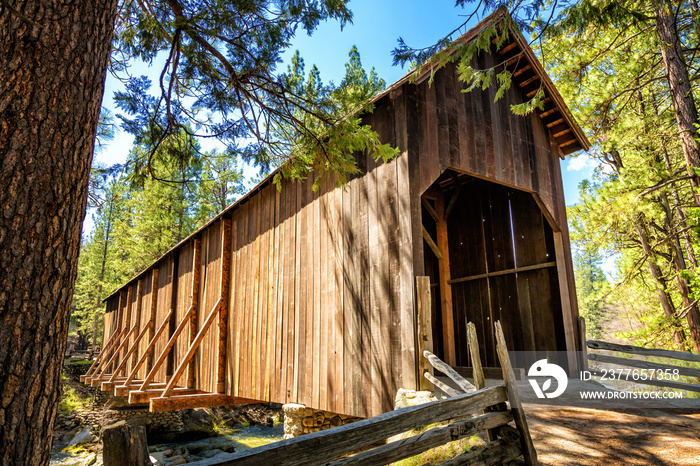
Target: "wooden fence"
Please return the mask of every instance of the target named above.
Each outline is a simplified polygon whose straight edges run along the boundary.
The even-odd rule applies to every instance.
[[[503,383],[490,387],[485,387],[474,324],[468,323],[469,347],[474,363],[474,382],[470,382],[430,352],[425,351],[424,356],[433,368],[449,377],[459,389],[455,389],[426,370],[424,376],[450,397],[438,401],[397,410],[350,424],[282,441],[233,454],[224,459],[213,459],[197,462],[197,466],[252,465],[270,464],[287,466],[313,464],[344,465],[382,465],[405,459],[456,440],[487,431],[488,443],[479,448],[470,450],[447,461],[443,465],[473,464],[484,465],[503,464],[522,456],[527,465],[537,465],[537,457],[519,398],[515,379],[500,322],[495,322],[495,332],[499,359],[502,367]],[[427,426],[433,426],[419,434],[386,443],[386,439]],[[513,420],[516,428],[509,425]]]
[[[583,317],[579,317],[579,329],[582,343],[582,367],[593,375],[602,376],[609,375],[609,372],[589,368],[588,361],[593,361],[627,367],[632,374],[634,370],[643,370],[644,378],[638,373],[638,377],[628,376],[623,380],[646,385],[650,385],[696,392],[700,392],[700,369],[686,367],[670,364],[665,364],[636,359],[625,358],[596,353],[589,353],[588,350],[604,350],[627,354],[649,357],[659,357],[677,361],[687,361],[700,363],[700,355],[687,352],[674,351],[652,348],[646,348],[629,345],[623,345],[594,340],[586,340],[585,321]],[[695,383],[686,383],[668,379],[668,374],[672,375],[675,370],[677,375],[697,378]],[[660,377],[653,377],[656,372]]]

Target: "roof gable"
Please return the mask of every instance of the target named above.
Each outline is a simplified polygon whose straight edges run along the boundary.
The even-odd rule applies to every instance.
[[[591,145],[564,101],[526,40],[514,24],[506,10],[501,8],[484,19],[471,29],[455,40],[453,44],[467,44],[475,40],[478,35],[494,23],[507,22],[509,29],[508,39],[497,52],[494,46],[491,53],[500,59],[499,64],[503,64],[512,74],[512,84],[518,86],[528,100],[534,97],[542,86],[545,95],[543,99],[544,108],[534,110],[554,137],[559,149],[561,158],[579,150],[588,150]],[[424,65],[417,74],[412,70],[372,99],[375,102],[394,90],[412,81],[418,84],[429,78],[438,65]],[[447,52],[454,55],[454,47]]]

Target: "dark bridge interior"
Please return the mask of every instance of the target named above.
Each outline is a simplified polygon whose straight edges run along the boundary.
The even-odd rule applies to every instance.
[[[565,350],[566,345],[552,229],[531,194],[448,170],[422,196],[422,213],[425,243],[424,248],[425,272],[431,279],[433,341],[437,355],[456,367],[470,367],[466,331],[466,321],[475,323],[480,344],[482,364],[487,367],[498,367],[498,361],[493,333],[493,322],[501,320],[510,350],[533,352],[527,355],[519,355],[515,362],[516,367],[527,367],[537,358],[545,358],[549,352]]]

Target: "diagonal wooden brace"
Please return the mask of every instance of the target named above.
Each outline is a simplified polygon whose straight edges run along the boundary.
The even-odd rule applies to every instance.
[[[146,390],[155,377],[155,375],[160,368],[160,367],[165,360],[172,349],[178,337],[183,331],[189,322],[189,320],[193,314],[193,307],[190,307],[179,324],[163,350],[157,359],[153,367],[149,372],[139,390]]]
[[[125,356],[117,367],[109,381],[110,382],[115,382],[117,375],[126,364],[130,356],[135,352],[138,347],[139,343],[149,329],[150,321],[141,331],[138,335],[132,346],[130,347]]]
[[[125,340],[124,336],[128,333],[126,328],[125,328],[117,334],[117,338],[114,343],[115,343],[110,350],[110,354],[106,354],[104,359],[100,363],[95,371],[90,377],[86,377],[86,381],[85,382],[89,384],[90,380],[98,378],[102,376],[104,372],[108,369],[115,357],[119,355],[119,352]]]
[[[169,396],[185,369],[190,363],[204,336],[221,309],[222,300],[220,297],[207,317],[202,327],[191,344],[185,356],[178,366],[170,380],[162,393],[161,398]],[[140,390],[144,390],[143,386]]]
[[[121,350],[127,344],[132,333],[137,329],[137,325],[133,325],[125,335],[121,342],[108,361],[104,367],[104,371],[108,369],[116,357],[119,356]],[[117,371],[113,371],[113,375],[117,373]],[[104,374],[100,373],[98,377],[100,377]]]
[[[147,348],[141,356],[129,375],[128,376],[125,385],[128,385],[134,381],[134,378],[139,369],[149,357],[155,347],[156,342],[164,331],[170,320],[172,316],[174,311],[171,309],[164,319],[154,335],[151,339]]]

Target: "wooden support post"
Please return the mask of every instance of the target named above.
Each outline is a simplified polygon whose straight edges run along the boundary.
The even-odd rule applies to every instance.
[[[126,306],[124,321],[125,321],[124,328],[131,329],[131,317],[132,309],[131,305],[133,296],[133,285],[128,286]],[[129,346],[129,340],[131,335],[131,331],[125,338],[121,346],[120,355],[118,359],[114,361],[114,366],[118,365],[126,356]]]
[[[433,351],[431,315],[431,294],[429,277],[425,276],[420,276],[416,278],[416,298],[418,331],[418,346],[417,344],[419,367],[419,374],[424,374],[427,372],[432,375],[432,367],[426,359],[422,357],[424,351]],[[429,380],[420,376],[420,389],[433,391],[433,387]]]
[[[231,218],[222,218],[223,226],[223,232],[221,262],[220,287],[220,298],[218,348],[217,383],[217,393],[221,394],[225,393],[226,383],[226,366],[228,321],[229,303],[230,281],[231,249]]]
[[[190,335],[189,342],[191,347],[194,344],[198,331],[199,301],[201,262],[201,238],[194,238],[193,264],[192,273],[193,275],[191,293],[192,297],[191,305],[193,310],[191,315],[190,324]],[[191,363],[188,367],[186,388],[195,388],[195,365]]]
[[[172,309],[171,309],[162,322],[155,334],[150,340],[149,344],[143,355],[141,357],[128,376],[127,381],[125,385],[127,385],[133,381],[135,376],[139,369],[146,359],[151,360],[152,358],[152,353],[155,347],[155,345],[158,339],[164,331],[170,320],[174,312]],[[152,368],[146,371],[150,373]]]
[[[170,308],[177,311],[178,305],[178,288],[179,282],[178,278],[179,262],[179,254],[176,253],[172,253],[170,275],[171,297]],[[165,373],[166,377],[173,373],[174,361],[174,352],[168,351],[167,355],[167,359],[165,363]],[[176,323],[176,319],[172,319],[170,323],[169,335],[174,335],[177,329]],[[181,323],[185,323],[189,315],[189,310],[184,317]]]
[[[445,208],[444,218],[448,219],[461,193],[462,185],[459,179],[454,172],[450,172],[452,179],[456,185],[456,187],[452,194],[449,202],[446,209]]]
[[[168,397],[174,388],[185,369],[189,365],[201,342],[212,323],[219,312],[221,307],[222,300],[219,299],[207,317],[202,327],[199,331],[183,359],[177,367],[161,395],[163,398]],[[145,381],[140,390],[143,391],[146,387]]]
[[[586,329],[585,318],[579,315],[578,322],[579,339],[580,349],[581,353],[580,370],[587,371],[589,367],[588,364],[587,346],[586,333]]]
[[[475,325],[471,322],[467,322],[466,327],[469,352],[472,366],[474,382],[477,390],[479,390],[485,387],[485,377],[480,357],[479,344]],[[491,442],[497,440],[497,433],[493,430],[487,430],[487,439]],[[488,408],[484,413],[489,412]]]
[[[577,322],[574,315],[574,310],[572,302],[573,281],[573,275],[570,275],[567,265],[563,235],[561,231],[555,231],[553,234],[557,266],[557,270],[563,318],[564,331],[566,343],[567,357],[569,368],[569,374],[576,377],[578,370],[578,361],[575,353],[577,349],[576,343],[576,334]]]
[[[443,257],[439,261],[439,275],[440,287],[441,309],[443,333],[443,348],[446,363],[452,366],[456,365],[456,351],[454,333],[454,321],[452,301],[452,289],[449,283],[450,279],[450,269],[447,222],[444,216],[444,196],[439,196],[435,201],[435,210],[438,216],[437,229],[437,244]]]
[[[91,354],[93,355],[96,353],[97,343],[98,321],[99,323],[99,311],[96,311],[94,317],[93,332],[92,345],[92,349]]]
[[[139,279],[137,286],[136,320],[134,324],[138,329],[141,324],[142,309],[143,287],[143,279]],[[128,348],[127,354],[131,354],[131,368],[137,360],[138,354],[138,346],[139,342],[143,335],[136,337],[132,347]],[[124,373],[127,369],[126,364],[124,364]],[[125,356],[125,360],[129,358],[129,355]],[[147,326],[142,326],[144,330]],[[143,334],[143,332],[139,332],[139,334]]]
[[[144,383],[141,385],[140,390],[145,390],[153,380],[157,372],[170,353],[178,337],[189,323],[189,319],[192,308],[190,307],[177,327],[163,350],[157,359],[153,367],[144,380]]]
[[[479,390],[485,387],[485,378],[480,357],[479,346],[475,325],[471,322],[467,322],[467,335],[470,358],[473,371],[474,383],[477,390]]]
[[[536,451],[532,442],[526,417],[519,396],[517,388],[517,382],[510,361],[503,331],[499,320],[494,323],[497,343],[497,352],[508,394],[508,399],[516,426],[520,434],[520,441],[525,463],[534,466],[538,464]]]
[[[150,310],[150,315],[148,327],[148,335],[149,347],[154,337],[157,308],[159,269],[155,266],[152,272]],[[147,349],[145,354],[147,354],[146,371],[147,372],[151,370],[153,361],[152,352]],[[141,366],[137,362],[137,366]]]

